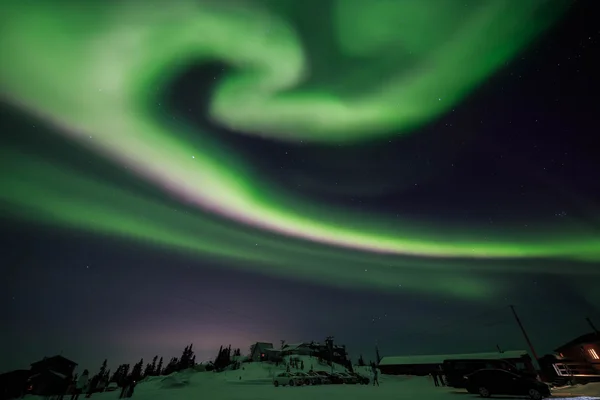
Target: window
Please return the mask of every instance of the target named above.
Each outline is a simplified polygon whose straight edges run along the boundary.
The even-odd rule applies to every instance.
[[[593,359],[597,360],[600,359],[600,358],[595,349],[589,349],[588,351],[592,358]]]

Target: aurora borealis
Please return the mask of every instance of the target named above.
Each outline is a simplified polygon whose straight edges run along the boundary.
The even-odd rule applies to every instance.
[[[3,197],[18,209],[26,206],[30,215],[56,223],[156,242],[164,245],[264,264],[281,271],[280,257],[288,252],[314,253],[314,258],[345,257],[342,249],[315,250],[292,237],[365,251],[356,257],[368,260],[370,251],[414,256],[484,258],[554,257],[598,260],[600,240],[581,229],[565,230],[552,226],[552,236],[536,235],[514,241],[498,228],[484,234],[495,238],[481,241],[482,232],[465,233],[458,228],[422,232],[409,215],[392,230],[376,219],[358,227],[352,223],[362,217],[316,204],[301,204],[260,179],[243,159],[225,153],[216,141],[198,131],[192,142],[173,137],[172,130],[190,130],[184,123],[166,125],[156,116],[156,88],[191,60],[207,58],[225,61],[239,69],[218,84],[211,102],[210,115],[220,123],[247,134],[258,134],[274,140],[301,140],[331,143],[344,143],[368,140],[394,130],[406,133],[452,107],[560,15],[558,6],[549,7],[544,0],[521,4],[494,1],[480,2],[466,12],[449,2],[440,2],[446,12],[429,13],[427,7],[382,0],[368,6],[356,1],[335,1],[331,26],[340,60],[354,57],[372,64],[373,75],[382,70],[383,82],[371,77],[372,83],[356,95],[344,94],[342,76],[328,88],[295,89],[310,78],[309,49],[303,49],[293,25],[282,16],[295,11],[291,2],[278,2],[278,13],[266,11],[265,7],[239,7],[182,1],[165,10],[160,3],[118,6],[108,3],[85,7],[64,3],[58,14],[38,4],[14,6],[4,16],[11,33],[3,37],[0,48],[13,56],[1,66],[4,98],[61,127],[63,134],[125,167],[201,212],[221,215],[223,223],[199,215],[184,218],[166,207],[81,177],[78,173],[39,163],[21,154],[2,154],[8,168],[21,171],[7,179]],[[401,29],[376,22],[384,15],[412,21]],[[351,82],[369,79],[368,74],[350,64],[347,73]],[[258,238],[248,228],[275,232],[277,239]],[[289,265],[287,273],[306,274],[307,264]],[[155,215],[152,222],[141,218],[131,208]],[[71,190],[78,192],[65,203],[63,195]],[[436,30],[418,22],[433,19]],[[44,69],[31,61],[34,56],[43,61]],[[100,195],[112,198],[105,202],[94,202]],[[211,231],[210,237],[198,241],[198,236]],[[397,46],[406,53],[390,55]],[[253,246],[267,247],[258,255]],[[459,67],[468,59],[471,64],[467,69]],[[392,63],[398,71],[386,72]]]
[[[599,207],[590,196],[559,188],[555,197],[567,197],[584,208],[582,218],[555,218],[556,210],[524,229],[519,216],[545,207],[521,206],[514,218],[496,218],[492,225],[485,211],[463,222],[457,213],[442,219],[399,207],[337,205],[312,194],[318,190],[350,199],[383,197],[393,186],[397,198],[446,175],[454,161],[463,152],[437,124],[464,104],[477,91],[551,29],[568,11],[569,1],[433,0],[436,4],[387,0],[294,1],[290,0],[237,1],[95,1],[84,4],[66,1],[21,1],[5,6],[1,17],[0,52],[11,55],[0,60],[0,86],[3,103],[47,128],[45,143],[60,143],[60,149],[8,140],[0,149],[0,168],[5,171],[0,182],[0,213],[11,220],[107,237],[224,264],[233,271],[237,269],[331,286],[408,292],[467,300],[490,300],[503,296],[503,274],[569,276],[579,282],[598,277],[600,260]],[[274,180],[260,160],[275,156],[265,151],[252,156],[252,148],[233,143],[237,141],[289,148],[316,163],[310,180],[298,180],[293,170]],[[171,88],[193,66],[221,63],[215,78],[186,89],[187,109],[175,109]],[[387,157],[395,168],[375,168],[372,148],[381,149],[388,141],[396,146]],[[73,165],[68,152],[83,154],[107,174]],[[465,128],[460,141],[489,135],[479,121]],[[420,136],[435,140],[427,149],[401,154],[402,149],[415,149]],[[434,163],[427,171],[415,161],[418,154]],[[196,114],[206,123],[198,124],[185,116]],[[512,209],[514,205],[500,202],[494,209]],[[475,198],[483,189],[470,187]]]

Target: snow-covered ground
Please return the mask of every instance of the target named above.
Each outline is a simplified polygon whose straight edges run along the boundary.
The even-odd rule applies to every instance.
[[[363,400],[464,400],[480,398],[457,389],[434,386],[430,378],[380,375],[380,387],[357,385],[328,385],[293,387],[273,387],[272,376],[286,369],[282,366],[276,367],[268,363],[242,363],[243,369],[218,373],[208,372],[185,371],[166,376],[148,378],[137,385],[133,400],[249,400]],[[587,399],[596,398],[600,399],[600,383],[561,389],[554,392],[553,398]],[[331,371],[329,367],[318,364],[318,360],[308,357],[301,357],[304,362],[304,371],[308,371],[312,365],[315,370]],[[120,392],[94,394],[92,398],[98,400],[116,400]],[[355,371],[370,376],[370,369],[366,367],[356,367]],[[334,370],[343,371],[343,367],[336,365]]]

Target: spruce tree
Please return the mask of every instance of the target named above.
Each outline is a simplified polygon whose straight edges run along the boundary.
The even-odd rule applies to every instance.
[[[178,370],[182,370],[184,369],[191,368],[193,365],[192,360],[194,357],[194,353],[192,349],[193,348],[193,344],[191,344],[185,348],[183,352],[178,366]]]
[[[178,358],[177,357],[173,357],[169,362],[165,368],[163,373],[164,375],[168,375],[178,370],[179,362]]]
[[[102,364],[100,369],[98,373],[98,375],[100,378],[104,378],[105,374],[106,376],[107,368],[107,359],[105,359]]]
[[[143,358],[139,361],[139,362],[135,364],[132,370],[131,375],[131,379],[134,381],[138,381],[142,378]]]
[[[122,365],[119,365],[112,376],[109,381],[112,382],[117,382],[121,381],[119,379],[122,369]]]
[[[153,364],[147,363],[143,373],[143,377],[151,376],[153,374],[152,365]]]
[[[156,375],[160,375],[156,372],[157,370],[157,361],[158,357],[159,356],[155,355],[152,361],[151,370],[151,375],[155,376]]]
[[[362,355],[361,353],[360,356],[358,360],[358,366],[364,366],[366,365]]]
[[[129,364],[122,364],[120,365],[119,365],[115,372],[112,376],[110,380],[110,382],[115,382],[120,385],[122,384],[123,380],[127,377],[129,370]]]
[[[162,374],[163,358],[164,357],[160,357],[159,363],[158,364],[155,370],[155,374],[158,376]]]
[[[122,375],[123,379],[128,377],[129,375],[130,368],[130,364],[124,364],[123,367]]]

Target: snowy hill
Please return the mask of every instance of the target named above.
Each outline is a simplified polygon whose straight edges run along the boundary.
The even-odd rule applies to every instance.
[[[287,371],[284,363],[277,364],[266,362],[252,362],[250,363],[242,363],[240,369],[225,371],[218,374],[224,377],[225,381],[232,383],[245,383],[272,382],[273,377],[279,373]],[[289,363],[291,358],[302,361],[304,365],[304,369],[291,367],[289,372],[306,372],[312,369],[315,371],[323,371],[332,372],[332,367],[324,363],[319,363],[318,358],[310,356],[284,356],[284,362]],[[355,371],[369,377],[371,373],[370,367],[355,367]],[[333,372],[343,372],[348,370],[344,366],[334,363],[333,368]]]
[[[463,391],[450,388],[435,387],[430,379],[426,377],[394,376],[381,376],[381,387],[354,385],[327,385],[296,387],[274,387],[269,376],[280,370],[279,368],[271,368],[268,363],[244,363],[244,369],[219,373],[209,372],[184,371],[165,377],[154,377],[137,385],[133,400],[185,400],[199,398],[214,400],[279,400],[283,398],[290,400],[410,400],[418,399],[437,400],[475,399],[480,397],[467,394]],[[591,400],[593,395],[600,395],[600,384],[588,384],[588,385],[562,389],[554,393],[553,400],[564,398],[584,400]],[[119,395],[113,392],[94,395],[97,400],[115,400]],[[341,372],[342,366],[336,366]],[[456,393],[465,393],[458,397]]]
[[[244,363],[240,369],[221,372],[199,372],[192,370],[187,370],[164,377],[152,377],[139,384],[135,393],[135,400],[185,400],[201,396],[210,400],[229,399],[242,400],[247,399],[274,400],[284,398],[288,400],[326,400],[378,400],[403,400],[416,399],[439,400],[456,400],[456,393],[464,393],[464,399],[474,399],[480,397],[466,394],[465,390],[458,390],[453,388],[435,387],[429,377],[420,377],[379,375],[381,387],[355,385],[327,385],[296,387],[281,387],[275,388],[272,384],[272,377],[278,373],[285,371],[286,367],[282,363],[278,366],[265,362]],[[563,398],[589,400],[596,396],[600,399],[600,383],[560,389],[554,392],[553,399],[557,400]],[[313,370],[332,371],[330,366],[319,364],[316,358],[308,356],[294,356],[304,362],[304,372],[309,371],[312,364]],[[371,368],[354,366],[355,371],[371,378]],[[117,397],[114,393],[97,395],[103,400]],[[334,363],[334,371],[346,371],[345,367]],[[292,372],[301,371],[291,367]]]
[[[479,397],[453,388],[435,387],[429,377],[396,376],[380,375],[380,387],[357,385],[326,385],[295,387],[273,387],[272,376],[285,369],[284,365],[276,366],[271,363],[242,363],[243,368],[218,373],[212,372],[201,372],[191,369],[172,374],[168,376],[150,377],[137,384],[132,400],[187,400],[191,399],[224,400],[388,400],[413,400],[417,399],[440,400],[474,399]],[[553,393],[553,400],[567,398],[585,400],[596,398],[600,399],[600,383],[559,389]],[[319,364],[317,359],[307,356],[298,356],[304,363],[307,372],[312,364],[315,370],[331,371],[330,367]],[[117,400],[119,392],[97,393],[91,397],[96,400]],[[355,371],[370,377],[370,367],[355,367]],[[334,365],[334,371],[344,371],[345,367]],[[34,396],[27,396],[28,400],[39,400]]]

